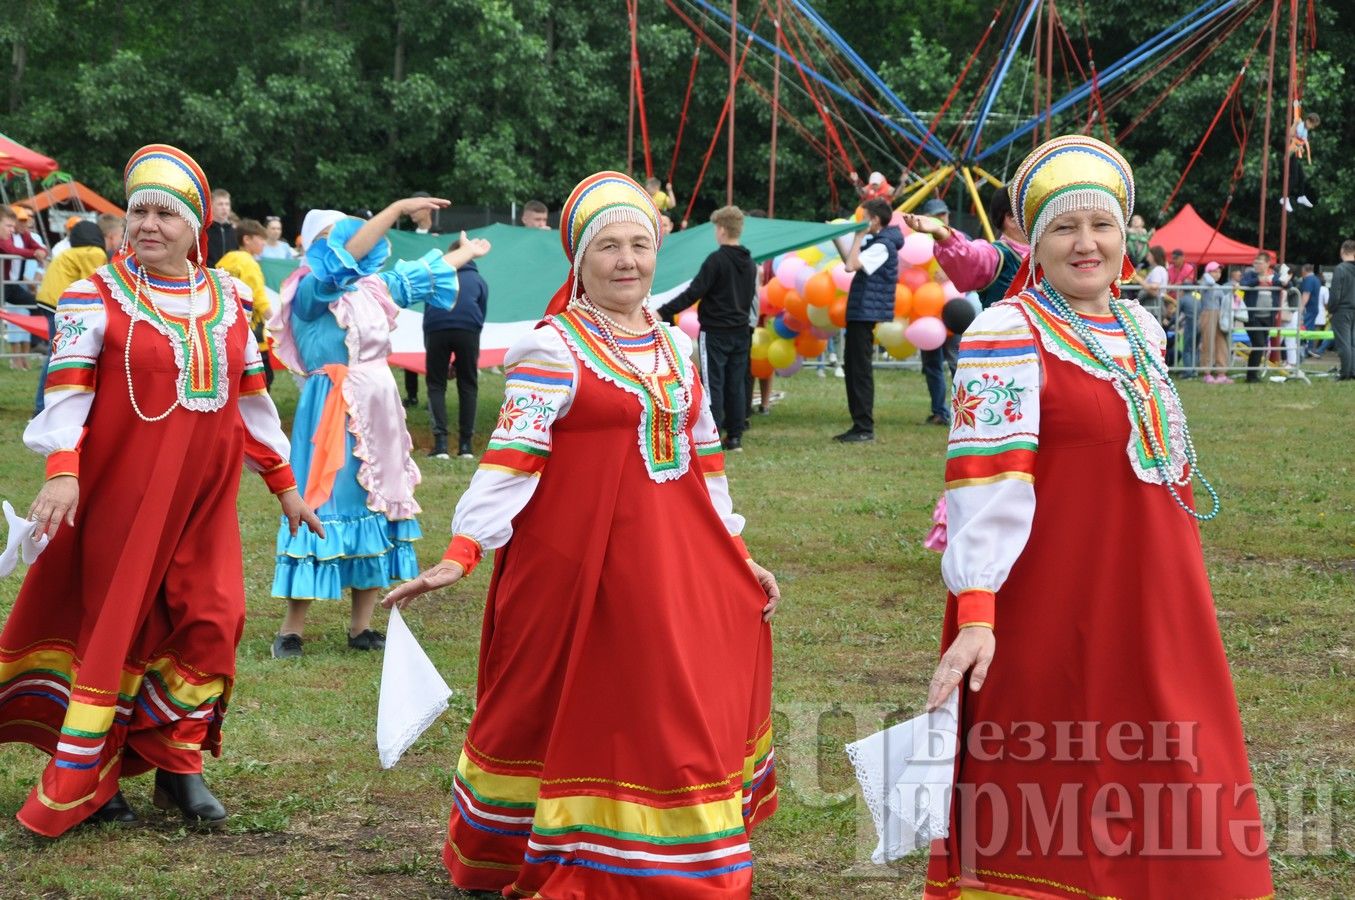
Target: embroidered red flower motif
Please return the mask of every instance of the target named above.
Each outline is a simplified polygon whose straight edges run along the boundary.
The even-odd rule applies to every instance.
[[[509,399],[502,406],[498,418],[497,429],[507,431],[513,431],[518,421],[526,414],[526,410],[516,406],[513,400]]]
[[[956,383],[952,403],[953,418],[957,425],[963,427],[975,427],[977,410],[985,403],[982,394],[971,393],[963,383]]]

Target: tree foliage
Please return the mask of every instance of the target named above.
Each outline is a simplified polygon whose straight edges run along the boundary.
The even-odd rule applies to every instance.
[[[214,184],[231,188],[238,209],[297,216],[309,206],[374,207],[417,188],[465,202],[502,205],[535,197],[557,206],[578,178],[600,168],[626,167],[630,39],[623,4],[561,4],[543,0],[241,0],[230,4],[133,0],[28,0],[0,9],[0,40],[11,61],[1,131],[48,154],[97,190],[117,197],[122,164],[135,147],[156,140],[182,145],[199,159]],[[1172,209],[1158,214],[1270,11],[1267,3],[1122,143],[1139,176],[1140,210],[1153,222],[1188,200],[1215,222],[1232,191],[1225,230],[1250,241],[1256,239],[1266,44],[1253,61],[1234,112],[1226,112]],[[819,12],[925,121],[938,109],[994,13],[991,3],[973,0],[895,7],[857,0],[820,0]],[[1321,111],[1324,125],[1313,134],[1312,195],[1319,207],[1290,217],[1290,257],[1330,259],[1355,207],[1355,183],[1343,177],[1344,149],[1355,142],[1355,124],[1343,117],[1342,88],[1355,63],[1355,24],[1337,18],[1332,0],[1318,0],[1318,49],[1301,53],[1306,109]],[[654,170],[666,177],[673,153],[695,40],[662,0],[640,0],[639,39]],[[783,116],[777,152],[777,214],[821,218],[852,202],[846,167],[835,151],[819,154]],[[1062,0],[1059,9],[1079,55],[1089,45],[1103,68],[1182,13],[1170,0]],[[673,178],[684,206],[699,175],[724,99],[729,71],[708,47],[702,53]],[[737,94],[735,200],[749,209],[767,205],[771,112],[767,99],[745,84]],[[844,118],[838,125],[853,168],[895,175],[913,151],[874,127],[842,98],[833,98]],[[1287,4],[1282,4],[1272,129],[1267,244],[1276,244],[1285,127]],[[1028,53],[1019,56],[996,103],[985,141],[991,141],[1031,113],[1031,61]],[[792,63],[781,70],[782,104],[822,144],[828,143],[823,124]],[[992,34],[937,131],[944,140],[954,133],[1003,36],[1001,27]],[[1184,61],[1153,79],[1109,117],[1112,133],[1123,127],[1180,73]],[[714,146],[694,216],[724,202],[725,144]],[[794,55],[838,82],[847,81],[807,31]],[[739,15],[769,37],[774,1],[762,7],[744,0]],[[769,89],[772,55],[755,47],[746,72]],[[990,171],[1009,172],[1032,144],[1020,140]],[[1234,181],[1239,122],[1250,126],[1240,177]],[[1057,122],[1056,130],[1078,130],[1087,122],[1085,106]],[[633,168],[644,175],[638,123]],[[698,22],[712,21],[681,0],[675,4]],[[1060,69],[1054,96],[1066,89]]]

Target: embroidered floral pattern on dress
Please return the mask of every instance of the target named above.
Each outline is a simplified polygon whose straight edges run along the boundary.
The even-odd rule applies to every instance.
[[[508,396],[500,410],[496,429],[512,432],[525,431],[530,429],[543,430],[554,415],[554,407],[543,397],[534,393],[527,396]]]
[[[1023,417],[1021,409],[1026,386],[1018,384],[1015,377],[1004,379],[985,371],[976,378],[956,382],[952,406],[956,427],[974,427],[978,424],[995,425],[1002,422],[1015,423]]]
[[[57,330],[52,339],[52,353],[59,353],[63,346],[69,342],[77,340],[86,330],[85,324],[75,317],[70,315],[59,315],[57,319]]]

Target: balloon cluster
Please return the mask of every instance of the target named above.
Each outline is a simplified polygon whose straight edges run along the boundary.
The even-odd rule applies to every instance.
[[[754,331],[750,367],[754,377],[763,378],[775,374],[785,376],[796,374],[806,359],[818,357],[827,349],[828,341],[846,325],[846,293],[853,277],[846,271],[830,241],[774,258],[772,268],[774,277],[759,289],[759,308],[767,323]]]
[[[847,294],[853,275],[847,271],[832,242],[827,242],[773,258],[773,278],[759,288],[760,309],[767,323],[754,331],[750,367],[755,378],[795,375],[805,361],[823,354],[830,339],[846,326]],[[946,279],[934,257],[934,239],[926,233],[909,231],[897,214],[892,222],[906,233],[900,251],[893,320],[876,325],[875,340],[893,359],[907,359],[919,349],[930,350],[940,346],[950,333],[962,333],[979,310]],[[692,311],[688,320],[678,317],[678,325],[693,334],[698,323]]]
[[[979,307],[964,296],[948,279],[935,258],[935,240],[930,234],[910,230],[896,213],[892,222],[906,235],[899,251],[898,280],[895,289],[894,320],[876,324],[875,340],[893,359],[906,359],[918,350],[931,350],[940,347],[951,334],[963,333],[977,313]]]

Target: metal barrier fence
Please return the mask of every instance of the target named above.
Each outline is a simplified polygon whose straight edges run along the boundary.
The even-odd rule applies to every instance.
[[[1189,378],[1275,380],[1334,377],[1338,365],[1331,331],[1323,327],[1305,330],[1300,292],[1294,287],[1245,287],[1227,283],[1219,285],[1167,284],[1151,289],[1137,283],[1123,287],[1123,298],[1137,301],[1162,325],[1167,334],[1166,365],[1175,376]],[[876,368],[918,370],[921,366],[920,355],[900,361],[877,355]],[[817,360],[806,360],[805,367],[819,364]],[[953,357],[953,343],[946,356]]]
[[[1123,292],[1126,298],[1136,300],[1163,325],[1168,337],[1166,359],[1169,370],[1179,377],[1231,378],[1240,374],[1249,380],[1328,377],[1336,366],[1331,332],[1322,328],[1304,329],[1304,303],[1297,287],[1264,286],[1248,287],[1227,283],[1219,285],[1169,284],[1152,289],[1143,285],[1127,285]]]
[[[26,368],[36,364],[40,365],[45,354],[34,350],[32,345],[43,343],[17,325],[7,322],[0,322],[0,360],[4,360],[6,365],[16,368]],[[28,288],[31,294],[36,291],[36,282],[11,280],[7,278],[10,263],[16,262],[25,263],[27,259],[14,255],[0,254],[0,304],[5,311],[31,315],[37,315],[36,304],[11,302],[10,286],[20,284]]]

